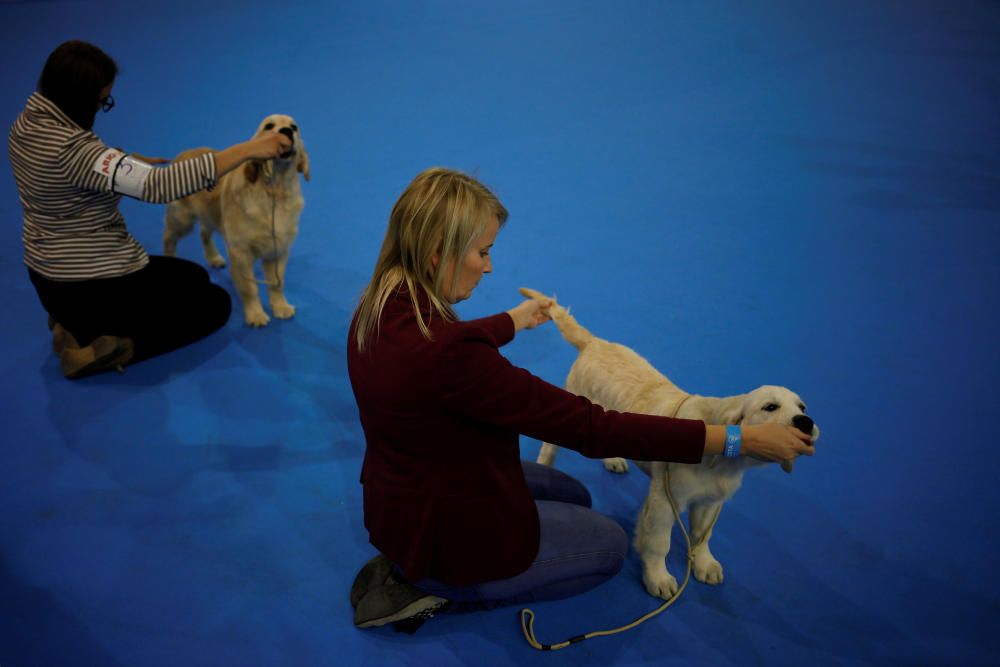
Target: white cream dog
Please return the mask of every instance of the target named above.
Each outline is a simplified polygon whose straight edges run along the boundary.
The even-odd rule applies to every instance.
[[[284,293],[285,273],[291,245],[297,234],[299,217],[305,205],[297,173],[310,180],[310,163],[299,129],[292,117],[285,115],[269,115],[259,125],[255,137],[268,132],[282,132],[293,141],[292,148],[280,157],[264,161],[254,160],[224,175],[215,189],[203,191],[166,205],[164,240],[164,255],[175,256],[177,240],[190,232],[196,222],[201,222],[200,235],[206,260],[211,267],[223,267],[226,263],[213,242],[212,235],[217,231],[223,236],[229,257],[232,280],[243,306],[245,322],[250,326],[261,327],[271,321],[260,302],[254,268],[257,259],[261,260],[272,313],[281,320],[294,317],[295,307],[286,300]],[[210,152],[206,147],[182,152],[177,160]]]
[[[533,299],[553,302],[548,312],[564,337],[580,351],[566,380],[566,390],[586,397],[607,409],[701,420],[709,424],[756,424],[775,422],[792,425],[804,432],[811,433],[814,442],[819,436],[819,429],[805,413],[806,407],[798,395],[782,386],[762,386],[748,393],[721,398],[687,394],[631,349],[593,336],[552,299],[534,290],[522,288],[520,293]],[[674,517],[666,492],[668,469],[670,490],[679,512],[688,511],[692,545],[696,545],[692,569],[697,580],[711,585],[723,582],[723,568],[710,551],[709,540],[715,520],[723,505],[740,488],[744,470],[764,463],[746,456],[729,459],[719,456],[706,456],[700,464],[686,464],[658,462],[636,462],[650,477],[649,491],[636,525],[635,546],[642,560],[644,585],[651,595],[665,599],[672,597],[678,590],[678,581],[666,568]],[[545,465],[553,465],[558,446],[543,442],[537,461]],[[628,463],[618,457],[604,460],[605,468],[615,472],[626,472]],[[782,466],[790,473],[791,462]]]

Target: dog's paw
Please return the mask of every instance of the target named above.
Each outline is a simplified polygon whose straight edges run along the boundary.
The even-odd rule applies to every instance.
[[[245,308],[244,313],[246,324],[252,327],[262,327],[267,325],[270,320],[270,318],[260,306]]]
[[[604,459],[603,462],[605,469],[611,472],[618,473],[625,473],[628,469],[628,464],[625,458],[613,457]]]
[[[555,446],[548,443],[543,443],[535,463],[549,467],[554,465],[556,450]]]
[[[664,569],[662,571],[654,574],[644,573],[643,580],[647,592],[652,596],[667,600],[673,597],[677,592],[679,587],[676,578]]]
[[[289,319],[295,316],[296,310],[293,305],[286,303],[280,304],[272,304],[272,311],[275,317],[279,319]]]
[[[712,585],[720,585],[723,581],[723,569],[720,563],[713,557],[709,557],[703,558],[696,558],[693,567],[694,575],[697,580],[702,583]]]
[[[213,268],[222,268],[226,266],[226,262],[225,258],[220,255],[216,255],[216,256],[208,258],[207,261],[208,265]]]

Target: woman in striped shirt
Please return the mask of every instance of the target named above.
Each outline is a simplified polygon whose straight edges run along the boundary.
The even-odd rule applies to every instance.
[[[73,41],[60,45],[47,59],[38,87],[9,131],[8,149],[23,209],[24,262],[53,330],[53,349],[59,355],[63,374],[72,378],[119,367],[189,344],[220,328],[228,319],[232,305],[226,291],[211,283],[205,269],[184,259],[148,255],[126,227],[118,206],[122,193],[149,202],[169,202],[214,185],[219,177],[249,159],[270,159],[288,150],[290,141],[276,133],[163,167],[151,167],[168,160],[144,157],[107,146],[91,130],[98,110],[108,111],[115,105],[111,93],[118,66],[101,49],[85,42]]]

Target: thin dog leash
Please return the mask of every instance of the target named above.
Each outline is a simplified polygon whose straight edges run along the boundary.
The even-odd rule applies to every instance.
[[[634,628],[664,611],[679,599],[689,581],[693,563],[695,550],[703,545],[707,537],[712,531],[721,511],[721,506],[717,509],[709,527],[700,541],[692,548],[690,536],[682,520],[678,509],[670,490],[669,469],[669,464],[665,472],[665,488],[675,519],[680,526],[687,545],[688,554],[685,577],[681,586],[673,596],[658,608],[625,625],[606,630],[594,631],[573,637],[563,641],[551,644],[542,644],[536,638],[534,630],[534,612],[526,607],[520,611],[521,628],[527,642],[534,648],[541,651],[548,651],[559,650],[587,639],[618,634]]]
[[[267,192],[271,200],[271,231],[274,254],[274,283],[264,280],[258,280],[255,275],[250,277],[255,283],[278,289],[282,289],[282,283],[279,275],[277,253],[276,225],[275,221],[276,215],[276,194],[267,187],[271,182],[271,177],[267,177],[265,185],[265,192]],[[288,137],[293,143],[292,148],[294,148],[294,134],[287,128],[282,128],[277,132]],[[281,155],[282,158],[295,154],[291,151]]]
[[[659,607],[627,624],[612,629],[595,631],[576,636],[563,641],[551,644],[542,644],[537,640],[534,630],[535,613],[530,608],[523,608],[520,612],[521,629],[527,642],[534,648],[541,651],[550,651],[559,650],[587,639],[618,634],[634,628],[664,611],[677,601],[689,582],[695,551],[702,546],[712,531],[721,511],[721,504],[717,509],[708,528],[697,545],[692,547],[691,540],[670,489],[670,468],[668,463],[665,468],[664,483],[666,494],[675,518],[681,529],[687,546],[687,559],[685,576],[682,584],[674,595]],[[688,394],[678,403],[671,416],[676,416],[682,406],[692,395]]]
[[[265,190],[271,200],[271,231],[274,254],[275,258],[274,265],[274,282],[263,279],[259,279],[253,274],[249,277],[254,283],[272,288],[281,289],[281,282],[278,269],[277,254],[276,223],[275,224],[276,212],[276,195],[270,191],[266,184],[270,182],[270,178],[266,179]],[[251,264],[251,271],[253,269]]]

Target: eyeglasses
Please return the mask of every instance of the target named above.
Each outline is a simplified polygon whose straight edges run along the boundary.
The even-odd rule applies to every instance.
[[[97,102],[101,105],[101,108],[105,113],[111,110],[115,105],[115,100],[110,94]]]

